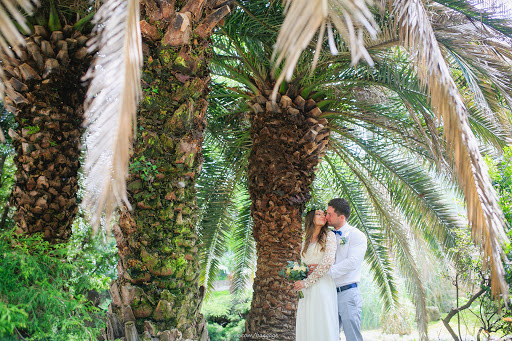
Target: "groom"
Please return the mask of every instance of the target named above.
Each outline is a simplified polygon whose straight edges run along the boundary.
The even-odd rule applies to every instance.
[[[361,324],[362,297],[358,286],[361,276],[361,268],[367,248],[367,239],[364,233],[354,227],[349,225],[347,221],[350,216],[350,206],[347,200],[340,198],[329,200],[326,217],[328,225],[334,227],[334,231],[338,243],[335,262],[330,269],[330,273],[336,285],[337,289],[338,310],[340,325],[340,329],[343,328],[347,341],[362,341]]]

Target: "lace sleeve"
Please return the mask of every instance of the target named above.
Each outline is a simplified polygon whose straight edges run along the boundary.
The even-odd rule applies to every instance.
[[[336,239],[334,233],[329,232],[327,237],[326,244],[326,248],[321,262],[309,276],[304,280],[304,284],[306,288],[310,287],[312,285],[323,276],[331,267],[335,260],[336,248],[337,248]]]

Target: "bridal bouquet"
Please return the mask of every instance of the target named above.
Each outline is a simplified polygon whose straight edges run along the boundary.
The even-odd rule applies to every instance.
[[[280,275],[291,281],[295,281],[302,280],[306,278],[309,270],[309,267],[304,263],[300,263],[289,261],[285,268],[280,271],[279,274]],[[298,292],[299,299],[304,297],[302,290]]]

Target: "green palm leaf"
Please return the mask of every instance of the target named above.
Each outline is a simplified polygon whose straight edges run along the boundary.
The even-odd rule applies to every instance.
[[[457,208],[444,191],[438,174],[435,179],[430,172],[431,168],[419,162],[421,155],[408,155],[406,151],[401,151],[397,146],[391,145],[385,141],[380,142],[373,140],[365,141],[355,136],[351,132],[341,131],[340,135],[347,138],[347,142],[332,141],[331,146],[338,153],[349,153],[359,166],[372,176],[374,182],[385,188],[395,209],[399,209],[403,216],[411,227],[425,238],[433,249],[440,244],[445,251],[454,245],[454,234],[450,231],[454,228],[459,228],[465,226],[457,214]],[[347,144],[348,140],[355,143],[359,149],[365,152],[363,157],[358,156],[356,152],[342,148],[342,144]],[[448,183],[446,179],[444,186]]]
[[[386,307],[396,306],[397,286],[392,272],[395,264],[409,280],[408,290],[415,295],[418,308],[417,313],[423,338],[426,336],[424,291],[410,240],[427,245],[429,250],[441,259],[449,259],[448,249],[454,242],[453,228],[463,225],[458,215],[459,208],[453,203],[453,198],[459,196],[462,190],[456,185],[453,167],[448,162],[452,152],[445,135],[450,128],[441,124],[431,102],[432,89],[426,88],[424,75],[418,67],[410,64],[412,56],[405,50],[397,47],[400,29],[386,17],[387,11],[378,21],[382,29],[376,41],[366,40],[367,50],[375,64],[372,68],[364,64],[352,66],[347,46],[336,40],[340,53],[335,57],[327,53],[317,54],[316,69],[312,70],[311,63],[315,53],[315,43],[309,44],[298,61],[297,67],[290,82],[281,84],[280,92],[290,91],[315,100],[323,112],[321,117],[329,119],[332,132],[326,162],[320,165],[312,192],[314,200],[325,202],[333,196],[343,196],[350,200],[353,210],[352,223],[366,233],[369,243],[366,257]],[[280,23],[270,13],[279,13],[279,5],[264,5],[257,0],[254,4],[242,2],[246,16],[236,11],[214,38],[220,48],[215,50],[213,71],[221,85],[214,85],[211,102],[218,108],[211,113],[210,120],[213,124],[212,134],[234,162],[251,150],[248,118],[253,109],[247,104],[272,88],[275,77],[271,71],[272,49]],[[473,62],[470,52],[464,55],[455,46],[445,50],[455,52],[463,64],[450,57],[447,64],[468,108],[469,128],[489,148],[503,144],[506,139],[506,118],[509,114],[504,108],[505,100],[492,98],[491,93],[485,91],[485,84],[494,84],[493,70],[501,70],[498,55],[508,55],[499,49],[498,44],[489,44],[496,52],[492,59],[494,69],[482,69],[483,61]],[[485,116],[484,106],[472,101],[478,89],[494,116]],[[508,92],[503,81],[495,83],[503,99]],[[328,41],[323,40],[319,43],[322,48],[328,47]],[[435,29],[440,40],[443,33],[440,28]],[[248,230],[240,230],[240,235],[248,236]],[[470,78],[464,77],[463,72],[471,72]],[[500,130],[493,129],[495,121]],[[263,34],[268,29],[271,35]]]
[[[484,265],[492,267],[492,293],[501,293],[505,299],[508,295],[508,289],[504,277],[504,270],[501,259],[503,253],[502,246],[509,241],[504,231],[505,224],[502,213],[497,215],[490,212],[500,212],[495,191],[490,182],[488,173],[479,151],[478,143],[468,123],[468,114],[460,93],[452,77],[447,63],[437,41],[431,22],[424,4],[418,0],[400,0],[395,2],[392,12],[396,19],[397,28],[399,27],[401,42],[410,52],[418,71],[419,78],[428,90],[432,108],[444,126],[443,134],[447,143],[448,155],[458,180],[467,200],[468,219],[472,228],[472,236],[474,241],[479,244],[486,255]]]
[[[475,1],[455,0],[433,0],[437,3],[458,12],[473,23],[481,23],[510,38],[512,38],[512,32],[511,9],[504,5],[505,4],[490,6],[488,2],[480,0]]]
[[[254,239],[252,235],[252,219],[250,213],[250,208],[251,202],[247,190],[244,185],[243,191],[240,195],[238,203],[239,210],[237,220],[235,221],[233,235],[234,244],[235,262],[233,280],[233,294],[235,301],[240,300],[245,294],[246,290],[252,279],[253,273],[255,272],[256,258],[256,247]]]
[[[201,270],[200,281],[204,284],[207,298],[211,293],[219,268],[221,256],[227,251],[227,246],[237,206],[236,201],[237,185],[240,179],[223,164],[215,161],[206,148],[202,174],[197,184],[200,189],[198,196],[198,202],[201,208],[201,218],[198,224],[198,229],[201,236],[202,246],[199,253]]]

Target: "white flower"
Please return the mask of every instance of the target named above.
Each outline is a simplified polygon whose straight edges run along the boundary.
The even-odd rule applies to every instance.
[[[300,270],[300,266],[297,264],[295,264],[292,269],[294,271],[299,271]]]
[[[300,269],[302,271],[307,271],[307,267],[305,266],[301,266]]]

